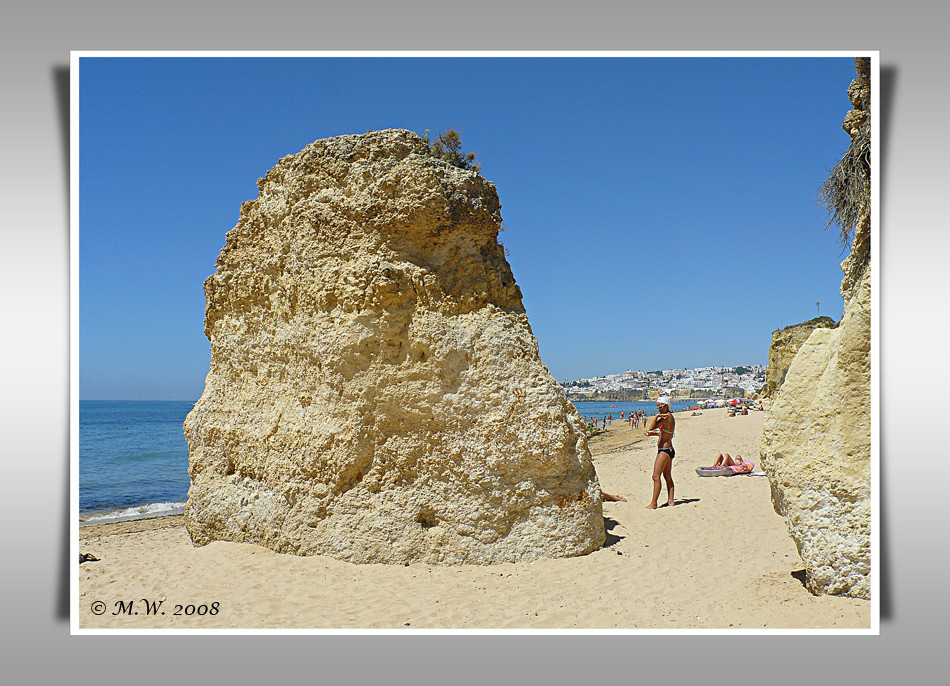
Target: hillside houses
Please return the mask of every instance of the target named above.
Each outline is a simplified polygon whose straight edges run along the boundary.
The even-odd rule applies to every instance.
[[[734,367],[705,367],[690,369],[677,369],[648,371],[630,370],[621,373],[561,383],[568,396],[589,396],[594,394],[618,391],[641,395],[644,399],[657,397],[661,392],[671,392],[674,398],[722,397],[749,397],[758,391],[765,383],[766,367],[761,365],[747,365]]]

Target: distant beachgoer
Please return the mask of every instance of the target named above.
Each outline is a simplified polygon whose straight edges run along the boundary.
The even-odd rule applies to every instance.
[[[749,413],[748,408],[746,407],[744,407],[741,413],[741,415],[748,415]]]
[[[621,496],[617,495],[610,494],[604,491],[601,491],[603,500],[617,502],[627,502],[627,499]]]
[[[670,398],[666,396],[660,396],[656,402],[658,414],[650,420],[645,435],[658,436],[657,452],[653,472],[653,497],[647,509],[656,509],[658,499],[661,489],[661,474],[666,481],[668,494],[668,506],[675,506],[674,491],[674,483],[672,477],[672,461],[675,456],[672,441],[675,429],[675,420],[671,411]]]

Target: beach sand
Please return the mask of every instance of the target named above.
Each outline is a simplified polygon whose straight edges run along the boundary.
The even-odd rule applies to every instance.
[[[357,565],[322,556],[304,557],[281,554],[250,544],[216,542],[201,548],[192,547],[181,515],[80,527],[80,549],[101,559],[79,565],[79,628],[152,629],[270,628],[281,629],[812,629],[819,628],[868,629],[872,621],[869,601],[811,594],[804,588],[803,564],[781,518],[772,508],[767,477],[747,476],[700,478],[694,468],[711,464],[720,450],[758,463],[758,444],[765,412],[729,418],[722,408],[694,416],[678,412],[673,473],[677,506],[649,510],[656,440],[616,419],[606,432],[591,439],[591,451],[603,490],[626,497],[629,502],[604,502],[608,540],[604,548],[586,556],[487,566]],[[147,614],[142,600],[164,599],[159,614]],[[133,614],[116,613],[118,601],[134,601]],[[91,611],[95,601],[105,602],[106,612],[98,616]],[[194,605],[196,614],[185,615],[188,605]],[[659,503],[666,502],[665,484]],[[209,610],[198,616],[201,604]]]

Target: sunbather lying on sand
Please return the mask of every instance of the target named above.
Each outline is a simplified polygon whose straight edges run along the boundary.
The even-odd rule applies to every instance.
[[[606,501],[621,502],[627,502],[627,499],[621,496],[617,495],[610,494],[606,492],[602,491],[602,499]]]
[[[743,460],[739,454],[734,461],[727,452],[724,457],[723,453],[719,453],[715,464],[710,467],[711,468],[722,466],[730,466],[747,464]]]

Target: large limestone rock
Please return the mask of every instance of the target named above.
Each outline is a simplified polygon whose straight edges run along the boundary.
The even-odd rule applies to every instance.
[[[805,565],[807,587],[813,592],[870,599],[871,583],[871,270],[869,263],[871,228],[866,206],[857,225],[849,257],[842,263],[844,314],[838,327],[815,329],[795,356],[765,422],[761,447],[762,463],[770,481],[773,506],[784,517]],[[857,78],[848,91],[856,107],[868,103],[866,80]],[[850,114],[844,125],[855,140],[860,132],[854,122],[868,118]]]
[[[798,351],[816,328],[833,328],[838,325],[829,317],[819,317],[802,323],[788,326],[773,332],[769,352],[769,357],[766,375],[766,381],[759,393],[759,398],[769,398],[774,396],[784,381],[791,363]]]
[[[761,451],[763,467],[769,476],[774,509],[783,516],[805,564],[807,587],[813,592],[869,598],[871,562],[870,361],[870,269],[867,269],[847,307],[841,324],[837,329],[817,328],[798,352],[764,423]]]
[[[499,244],[500,206],[495,186],[477,174],[434,159],[421,139],[410,131],[389,130],[320,140],[283,159],[259,181],[259,198],[246,203],[218,258],[216,272],[206,282],[206,333],[211,342],[211,368],[203,395],[185,421],[191,482],[186,518],[191,539],[199,546],[218,539],[249,542],[296,554],[325,554],[355,562],[492,563],[584,554],[602,547],[605,537],[600,493],[581,420],[542,361],[503,248]]]

